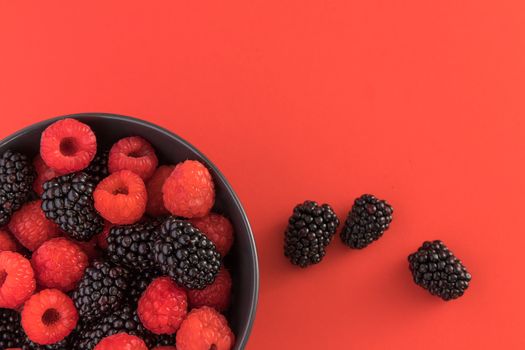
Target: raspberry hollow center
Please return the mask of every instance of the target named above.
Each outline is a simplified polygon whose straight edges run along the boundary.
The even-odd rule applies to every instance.
[[[119,187],[114,190],[113,190],[112,194],[115,195],[121,194],[126,195],[130,194],[129,193],[129,189],[127,187],[123,186],[119,186]]]
[[[212,344],[209,349],[210,350],[217,350],[217,346],[214,344]]]
[[[147,155],[147,150],[143,149],[138,149],[129,153],[128,156],[132,158],[139,158],[143,157]]]
[[[8,275],[6,271],[4,270],[0,270],[0,288],[1,288],[6,280]]]
[[[76,139],[72,137],[67,137],[63,139],[62,139],[60,143],[60,151],[63,155],[68,156],[72,156],[76,154],[78,150],[78,145]]]
[[[51,309],[46,310],[42,316],[42,321],[47,327],[56,323],[60,320],[60,316],[59,312],[55,309],[51,308]]]

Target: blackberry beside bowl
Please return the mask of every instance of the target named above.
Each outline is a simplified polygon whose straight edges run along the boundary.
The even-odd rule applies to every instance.
[[[149,141],[155,147],[160,164],[174,164],[188,159],[197,160],[206,165],[210,171],[214,181],[216,190],[216,202],[213,210],[224,215],[230,219],[235,230],[235,239],[234,244],[226,260],[226,265],[230,269],[233,280],[233,293],[231,306],[227,316],[231,327],[236,336],[236,343],[233,349],[238,350],[244,349],[247,343],[255,316],[258,297],[259,281],[259,274],[256,249],[252,232],[245,212],[237,196],[227,181],[214,164],[189,143],[167,130],[145,121],[129,117],[117,115],[100,113],[84,113],[58,117],[37,123],[23,129],[3,139],[0,144],[0,154],[9,149],[17,150],[33,158],[39,151],[40,135],[47,126],[60,119],[67,118],[74,118],[90,126],[97,136],[97,141],[101,149],[108,148],[119,139],[128,136],[141,136]]]

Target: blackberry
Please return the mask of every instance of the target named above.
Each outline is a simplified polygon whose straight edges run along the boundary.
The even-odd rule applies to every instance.
[[[415,283],[426,289],[432,294],[440,297],[446,301],[458,298],[463,295],[468,286],[472,277],[460,260],[448,249],[442,241],[436,240],[432,242],[426,241],[417,251],[408,257],[409,265]]]
[[[22,350],[69,350],[71,349],[70,342],[72,338],[71,336],[70,336],[63,340],[57,343],[48,345],[42,345],[34,343],[26,336],[23,338],[25,338],[23,343],[21,347]]]
[[[91,350],[104,338],[119,333],[123,332],[140,337],[149,345],[152,343],[153,335],[145,329],[139,319],[137,314],[132,307],[126,305],[96,322],[86,323],[80,326],[78,335],[75,340],[73,348],[79,350]]]
[[[118,308],[123,304],[129,284],[129,272],[124,268],[115,266],[108,262],[94,261],[92,265],[87,268],[78,286],[72,293],[72,298],[82,320],[88,322],[102,317],[106,314]]]
[[[131,305],[136,307],[140,298],[142,294],[147,288],[149,285],[155,278],[160,277],[160,273],[156,270],[147,270],[141,272],[138,276],[134,276],[131,280],[129,284],[128,293],[128,300]]]
[[[26,156],[15,151],[7,150],[0,157],[0,226],[6,225],[10,219],[13,212],[17,211],[24,203],[28,201],[32,193],[32,185],[36,175],[33,166]]]
[[[168,335],[164,334],[162,335],[158,335],[154,334],[148,339],[151,343],[150,348],[152,348],[160,346],[174,346],[176,341],[176,337],[174,333],[174,335]]]
[[[42,208],[47,218],[52,220],[59,225],[62,230],[68,233],[71,238],[80,241],[88,241],[95,235],[99,233],[103,230],[104,224],[103,220],[96,211],[94,207],[93,192],[96,186],[87,173],[80,172],[65,175],[55,178],[44,183],[43,187],[44,191],[42,195]]]
[[[0,350],[11,348],[16,348],[21,346],[23,339],[20,322],[20,317],[19,313],[14,310],[0,308]]]
[[[153,268],[154,264],[151,248],[153,242],[155,238],[155,231],[160,224],[158,221],[154,220],[130,225],[119,226],[115,226],[111,228],[108,238],[108,246],[107,253],[110,260],[116,264],[128,268],[132,270],[141,271]]]
[[[221,257],[213,243],[200,231],[188,222],[180,220],[174,217],[169,217],[160,227],[158,237],[153,245],[154,258],[162,273],[171,277],[180,285],[190,289],[203,289],[214,282],[215,278],[219,271],[221,264]]]
[[[365,194],[355,200],[353,207],[349,213],[342,231],[341,236],[342,241],[348,246],[355,249],[361,249],[366,247],[374,241],[380,238],[388,228],[392,220],[393,209],[386,201],[377,199],[374,195]]]
[[[86,169],[83,171],[92,177],[93,182],[98,183],[103,179],[109,175],[108,165],[109,155],[109,150],[105,150],[105,151],[97,153],[97,154]]]
[[[339,224],[339,220],[333,210],[327,203],[320,206],[314,201],[307,201],[297,205],[294,209],[285,232],[284,251],[285,256],[288,257],[292,264],[297,265],[304,268],[310,265],[319,263],[325,255],[325,249],[331,241]]]

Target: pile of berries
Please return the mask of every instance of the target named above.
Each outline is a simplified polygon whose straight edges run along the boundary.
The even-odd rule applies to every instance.
[[[41,136],[39,153],[31,163],[28,156],[11,149],[0,155],[0,242],[0,349],[47,350],[79,349],[84,350],[127,349],[131,350],[164,349],[190,350],[205,349],[227,350],[233,347],[235,338],[223,313],[229,309],[232,284],[231,276],[223,262],[233,243],[234,233],[232,225],[226,217],[211,211],[215,202],[215,188],[210,172],[198,161],[189,160],[173,165],[160,165],[154,148],[146,139],[134,136],[121,139],[108,150],[98,149],[96,136],[89,126],[74,119],[62,119],[48,126]]]

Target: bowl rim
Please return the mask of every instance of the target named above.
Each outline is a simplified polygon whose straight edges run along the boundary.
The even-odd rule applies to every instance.
[[[242,334],[236,336],[240,341],[240,349],[244,349],[247,344],[250,335],[254,325],[259,297],[260,277],[258,258],[255,240],[251,226],[246,212],[243,207],[239,198],[226,178],[213,162],[193,145],[173,132],[165,128],[148,121],[139,118],[118,114],[99,112],[85,112],[81,113],[68,114],[45,119],[27,126],[3,138],[0,142],[0,146],[12,141],[23,136],[34,129],[65,118],[90,117],[98,117],[110,120],[118,120],[126,122],[132,122],[154,130],[178,141],[199,155],[215,173],[225,185],[227,190],[231,195],[237,209],[241,214],[243,222],[247,228],[248,232],[248,241],[254,254],[250,254],[254,269],[253,282],[253,292],[251,296],[251,304],[249,314],[249,321]]]

